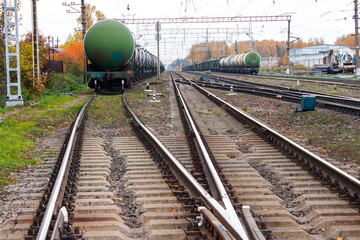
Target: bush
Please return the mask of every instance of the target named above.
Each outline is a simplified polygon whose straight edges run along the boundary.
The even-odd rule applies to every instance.
[[[71,73],[57,73],[51,72],[48,76],[47,80],[45,84],[46,90],[47,93],[51,92],[53,93],[60,92],[64,93],[65,92],[71,92],[77,90],[81,90],[85,88],[86,84],[82,83],[82,77],[77,76]]]
[[[78,64],[66,64],[65,69],[66,71],[65,72],[76,76],[79,77],[81,77],[83,73],[83,66]]]

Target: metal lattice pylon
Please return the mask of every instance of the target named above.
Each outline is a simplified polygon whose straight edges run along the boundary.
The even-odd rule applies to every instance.
[[[23,104],[23,99],[21,93],[20,63],[19,44],[18,19],[17,4],[17,0],[14,0],[14,4],[11,8],[7,4],[7,0],[4,0],[4,13],[5,35],[5,41],[6,63],[6,73],[7,89],[6,106],[13,106]],[[14,21],[9,21],[8,16],[12,11],[14,15]],[[10,46],[15,46],[15,51],[10,51]],[[14,34],[10,35],[9,31],[10,29],[15,32],[15,37]]]

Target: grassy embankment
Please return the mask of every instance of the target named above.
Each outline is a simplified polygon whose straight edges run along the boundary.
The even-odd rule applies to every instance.
[[[86,86],[79,81],[76,77],[65,74],[58,74],[49,80],[53,81],[53,85],[48,87],[43,95],[35,98],[24,98],[24,106],[14,107],[8,108],[0,107],[0,117],[2,114],[2,121],[0,124],[0,188],[15,181],[11,174],[12,172],[21,171],[24,167],[38,163],[40,159],[38,157],[40,153],[36,152],[36,146],[40,139],[49,135],[53,134],[59,129],[70,124],[83,104],[85,99],[74,102],[79,97],[62,95],[61,93],[78,92],[84,90]],[[73,104],[66,104],[73,101]]]

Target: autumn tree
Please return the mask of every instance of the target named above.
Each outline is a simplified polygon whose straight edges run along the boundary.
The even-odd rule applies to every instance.
[[[62,51],[61,52],[56,54],[55,57],[56,60],[60,60],[64,61],[65,71],[73,73],[77,75],[80,75],[83,69],[84,65],[84,61],[85,55],[83,49],[83,43],[81,42],[71,42],[73,43],[63,45],[62,47]]]
[[[104,13],[98,10],[96,10],[96,7],[89,4],[85,4],[85,15],[86,27],[86,31],[96,22],[106,18]],[[82,31],[78,31],[77,33],[76,31],[72,37],[71,34],[69,40],[72,41],[77,42],[82,40]],[[80,28],[82,29],[82,16],[80,15],[76,20]]]
[[[349,46],[351,48],[355,48],[355,36],[354,38],[353,34],[347,34],[349,35],[344,35],[340,37],[336,38],[335,44],[340,45]]]
[[[310,38],[307,42],[302,40],[303,39],[299,39],[293,43],[291,43],[291,48],[297,48],[309,46],[319,45],[324,44],[324,39],[322,38]]]
[[[190,63],[200,62],[204,61],[210,58],[214,58],[223,57],[224,52],[226,57],[231,55],[230,47],[229,47],[226,42],[222,41],[214,41],[212,42],[204,42],[196,44],[193,44],[190,50],[190,54],[185,58],[188,59],[192,62]]]
[[[286,43],[283,41],[267,40],[263,40],[261,41],[254,41],[254,48],[253,50],[257,52],[262,56],[271,57],[280,57],[284,55],[286,50]],[[237,44],[239,53],[249,52],[249,45],[250,47],[249,41],[238,41]],[[235,44],[232,44],[231,49],[232,54],[235,54]]]
[[[28,89],[30,94],[41,94],[44,90],[44,86],[46,79],[46,74],[42,74],[38,80],[34,75],[33,77],[33,58],[32,37],[32,33],[28,32],[20,42],[19,44],[20,48],[20,58],[21,66],[20,64],[21,77],[23,85]],[[41,70],[46,64],[47,60],[48,47],[46,45],[46,39],[43,35],[39,34],[39,54],[40,66]]]
[[[71,72],[78,75],[81,73],[84,66],[84,61],[85,55],[83,50],[82,35],[81,31],[69,36],[64,44],[59,47],[63,50],[55,55],[56,60],[62,60],[64,63],[65,71]],[[96,22],[94,21],[99,21],[105,18],[105,14],[100,11],[96,10],[96,7],[89,4],[85,4],[85,9],[86,31]],[[77,23],[82,27],[82,19],[81,14],[77,19]]]
[[[6,57],[4,55],[5,53],[5,45],[4,26],[4,13],[3,9],[1,9],[0,16],[0,58],[2,59],[0,62],[0,69],[1,73],[4,73],[5,71],[5,62],[2,60]],[[6,83],[4,74],[0,74],[0,98],[1,96],[5,97],[6,95]],[[1,6],[3,6],[4,1],[0,1]]]
[[[105,19],[105,14],[102,12],[98,10],[96,10],[96,7],[89,4],[85,4],[85,14],[86,26],[86,30],[87,30],[93,25],[95,20],[98,21]],[[78,24],[82,26],[82,19],[81,15],[76,19]]]

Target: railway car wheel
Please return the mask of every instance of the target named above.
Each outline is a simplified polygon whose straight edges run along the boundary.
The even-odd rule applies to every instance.
[[[100,90],[100,86],[98,84],[97,80],[94,80],[95,92],[99,92]]]

